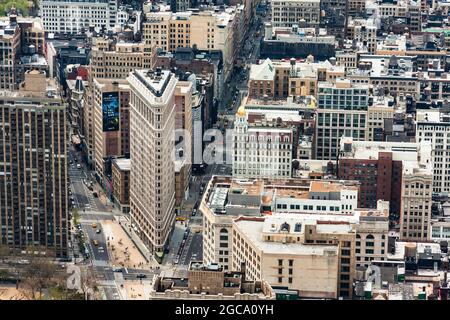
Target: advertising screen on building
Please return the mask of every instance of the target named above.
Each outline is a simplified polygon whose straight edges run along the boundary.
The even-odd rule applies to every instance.
[[[119,97],[118,92],[111,92],[107,93],[102,93],[102,101],[103,123],[103,132],[118,131],[119,129]]]

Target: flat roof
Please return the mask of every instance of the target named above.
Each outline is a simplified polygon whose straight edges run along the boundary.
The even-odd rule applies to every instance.
[[[260,179],[249,180],[243,179],[232,179],[230,189],[230,193],[233,194],[257,195],[259,195],[262,193],[264,186],[264,181]],[[240,191],[241,193],[238,192]]]
[[[265,223],[266,222],[262,221],[236,220],[235,223],[238,229],[242,231],[257,248],[266,254],[305,255],[313,255],[322,256],[325,252],[329,252],[332,255],[338,255],[338,245],[307,245],[299,243],[288,243],[284,244],[280,242],[269,242],[263,241],[261,237]]]
[[[133,71],[133,72],[137,79],[149,89],[154,95],[158,97],[162,96],[167,85],[172,75],[170,71],[166,70],[161,70],[158,74],[156,71],[148,69],[137,69]]]
[[[354,185],[347,185],[336,182],[326,181],[311,181],[310,186],[310,192],[339,192],[344,189],[354,190],[358,190],[358,186]]]
[[[119,159],[114,159],[114,163],[116,163],[116,164],[120,170],[125,171],[130,171],[131,167],[131,159],[121,158],[117,158]]]

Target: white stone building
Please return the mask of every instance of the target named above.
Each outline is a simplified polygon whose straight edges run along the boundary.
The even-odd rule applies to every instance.
[[[152,252],[160,254],[168,243],[175,220],[175,173],[173,153],[174,149],[175,119],[175,89],[178,79],[169,71],[163,70],[151,71],[146,69],[132,71],[128,79],[131,88],[130,103],[131,108],[130,117],[130,157],[131,161],[130,194],[131,222],[136,231],[145,244]]]

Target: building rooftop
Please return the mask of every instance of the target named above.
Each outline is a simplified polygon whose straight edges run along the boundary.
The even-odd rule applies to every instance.
[[[310,186],[310,192],[339,192],[343,190],[343,189],[352,190],[357,190],[359,189],[357,185],[353,184],[351,185],[347,185],[343,183],[338,182],[322,181],[311,181]]]
[[[431,151],[431,142],[427,141],[422,141],[421,143],[409,142],[383,142],[361,141],[355,141],[350,137],[343,137],[340,142],[340,159],[353,159],[378,160],[380,153],[391,153],[393,161],[402,161],[403,165],[403,172],[406,174],[425,173],[432,174]]]
[[[425,110],[417,110],[416,119],[418,124],[419,123],[431,123],[436,124],[449,125],[450,123],[450,114],[447,113],[442,110],[438,109],[427,109]]]
[[[372,77],[392,77],[413,78],[415,77],[414,70],[414,62],[416,57],[410,56],[382,55],[377,55],[361,54],[359,61],[359,68],[349,73],[357,75],[357,74],[363,72]]]
[[[319,29],[318,31],[314,28],[299,28],[296,26],[291,27],[272,27],[271,34],[265,34],[264,41],[278,41],[290,43],[316,43],[334,45],[335,43],[335,36],[327,35],[326,29]],[[266,30],[270,30],[271,26],[266,23]]]
[[[207,193],[208,193],[206,206],[213,210],[215,213],[238,215],[243,209],[247,214],[251,207],[256,215],[260,215],[262,209],[276,212],[282,210],[275,207],[277,202],[287,198],[300,199],[310,199],[314,201],[331,201],[341,201],[342,191],[346,190],[350,190],[356,193],[359,187],[359,182],[355,181],[322,180],[286,179],[239,179],[221,176],[219,177],[213,177],[208,188]],[[338,215],[342,213],[340,210],[326,213]],[[300,212],[296,209],[296,214]]]
[[[272,221],[281,224],[290,219],[287,216],[279,219],[274,217],[274,220],[258,221],[242,219],[237,219],[233,222],[237,228],[241,230],[257,248],[267,254],[302,255],[316,255],[320,256],[325,255],[336,256],[338,253],[338,245],[310,245],[299,243],[287,243],[263,241],[262,235],[265,229],[270,230]]]
[[[252,81],[273,81],[274,79],[275,73],[275,69],[273,65],[271,60],[268,58],[259,64],[252,64],[250,70],[249,80]]]
[[[118,159],[114,159],[114,162],[121,171],[130,171],[131,169],[131,159],[121,158],[116,158]]]
[[[262,111],[269,110],[273,110],[274,112],[289,111],[305,111],[312,110],[316,109],[316,100],[314,96],[299,97],[293,98],[294,97],[289,97],[285,99],[263,99],[251,98],[247,96],[242,100],[241,105],[245,105],[245,110],[251,110],[253,109]]]
[[[133,73],[136,77],[154,96],[158,97],[162,96],[167,86],[172,75],[171,71],[158,69],[156,70],[142,69],[138,69],[133,71]]]

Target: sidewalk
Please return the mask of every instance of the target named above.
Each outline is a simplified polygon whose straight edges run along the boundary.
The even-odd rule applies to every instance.
[[[124,231],[127,235],[132,241],[136,247],[140,252],[143,256],[147,262],[149,262],[150,266],[160,266],[154,258],[152,254],[146,247],[132,229],[131,224],[127,217],[123,216],[114,216],[114,217],[119,223]]]
[[[110,254],[110,261],[116,266],[120,266],[128,268],[136,268],[141,267],[145,268],[149,267],[146,260],[127,235],[117,221],[103,221],[102,223],[103,231],[108,240],[108,251]]]

